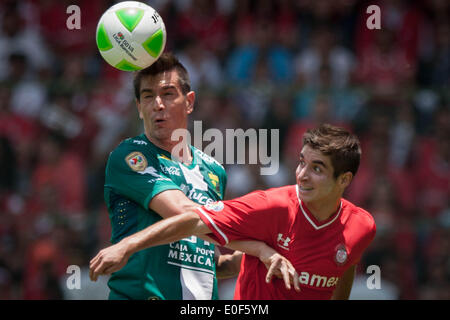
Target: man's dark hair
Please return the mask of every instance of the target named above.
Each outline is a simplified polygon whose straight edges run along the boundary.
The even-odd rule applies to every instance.
[[[163,53],[152,65],[144,69],[140,70],[135,73],[133,84],[134,84],[134,90],[136,99],[139,101],[140,97],[140,93],[141,81],[143,77],[148,76],[155,76],[166,71],[170,71],[175,69],[178,73],[180,81],[180,86],[183,94],[187,94],[191,90],[190,85],[190,81],[188,73],[186,69],[176,57],[171,53]]]
[[[319,151],[323,154],[330,157],[334,170],[334,178],[337,178],[341,173],[350,172],[355,176],[360,163],[361,153],[360,143],[357,137],[349,132],[345,129],[327,124],[323,124],[316,128],[308,130],[303,136],[303,146],[307,145],[314,149]]]

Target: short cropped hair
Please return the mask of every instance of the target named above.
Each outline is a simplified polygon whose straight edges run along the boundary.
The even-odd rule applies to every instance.
[[[180,81],[180,86],[183,94],[187,94],[191,90],[190,81],[188,73],[186,69],[180,61],[171,53],[163,53],[152,65],[144,69],[140,70],[135,73],[133,82],[134,88],[135,96],[138,101],[140,100],[140,95],[141,81],[143,77],[148,76],[155,76],[166,71],[170,71],[175,69],[178,73]]]
[[[361,155],[361,149],[359,139],[345,129],[327,124],[323,124],[316,128],[308,130],[303,136],[303,146],[308,146],[319,151],[323,154],[330,157],[332,165],[334,169],[334,176],[335,180],[341,173],[350,172],[355,176],[359,167]]]

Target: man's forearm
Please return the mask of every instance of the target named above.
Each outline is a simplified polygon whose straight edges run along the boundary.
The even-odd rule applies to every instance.
[[[171,243],[192,235],[202,235],[210,232],[208,228],[194,211],[174,216],[160,221],[132,235],[127,237],[122,240],[127,246],[128,253],[131,254],[147,248],[159,245]]]
[[[356,269],[356,265],[353,265],[346,270],[341,278],[338,283],[335,289],[331,298],[333,300],[348,300],[350,295],[355,275]]]
[[[216,275],[218,279],[225,279],[233,277],[238,275],[240,270],[240,266],[242,257],[242,251],[236,251],[232,254],[221,254],[218,258],[216,265]]]
[[[113,273],[124,267],[131,255],[136,252],[153,246],[170,243],[184,238],[191,235],[202,235],[210,232],[208,228],[195,212],[189,212],[164,219],[150,226],[145,229],[123,239],[119,242],[107,248],[101,250],[90,262],[90,269],[89,276],[92,281],[96,281],[99,275]]]
[[[255,240],[235,240],[230,242],[224,246],[230,249],[240,251],[242,252],[259,258],[262,254],[266,253],[266,251],[268,255],[270,249],[272,249],[269,253],[274,253],[275,251],[266,244],[264,242]]]

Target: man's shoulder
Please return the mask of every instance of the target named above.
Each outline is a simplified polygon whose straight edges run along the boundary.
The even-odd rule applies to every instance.
[[[282,202],[288,199],[292,198],[296,199],[297,198],[296,187],[295,185],[287,185],[281,187],[271,188],[265,191],[267,197],[274,200],[278,200]]]
[[[135,137],[124,139],[110,152],[107,161],[106,173],[115,172],[116,169],[121,168],[125,170],[131,170],[137,172],[141,172],[145,170],[150,166],[151,167],[159,168],[158,164],[160,160],[158,158],[158,153],[153,145],[141,135]]]
[[[124,139],[113,149],[112,153],[116,153],[127,152],[131,150],[132,149],[140,150],[144,149],[150,145],[142,135]]]
[[[149,142],[143,134],[133,137],[124,139],[112,150],[109,156],[109,161],[113,161],[116,159],[123,159],[129,157],[139,156],[145,159],[156,159],[158,153],[154,145]]]
[[[198,149],[193,146],[192,147],[192,152],[196,155],[194,155],[202,165],[207,167],[214,171],[218,172],[222,172],[225,173],[225,169],[222,164],[221,164],[215,159],[211,156],[210,156],[199,149]]]
[[[296,192],[295,185],[289,185],[285,186],[272,188],[265,190],[256,190],[250,193],[256,201],[264,202],[266,206],[272,210],[279,210],[287,212],[289,211],[288,208],[296,204]]]
[[[376,229],[375,221],[372,215],[366,210],[362,208],[357,206],[351,202],[345,199],[342,199],[343,205],[344,214],[346,215],[348,219],[357,223],[359,227],[365,228],[369,231],[375,231]]]

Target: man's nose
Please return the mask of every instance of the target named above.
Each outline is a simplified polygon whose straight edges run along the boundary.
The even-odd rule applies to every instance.
[[[160,96],[156,96],[155,100],[156,104],[155,102],[155,108],[158,110],[163,109],[165,107],[162,100]]]
[[[307,168],[306,166],[302,168],[300,168],[298,169],[298,173],[297,178],[298,180],[302,180],[307,179],[308,175],[307,174]]]

